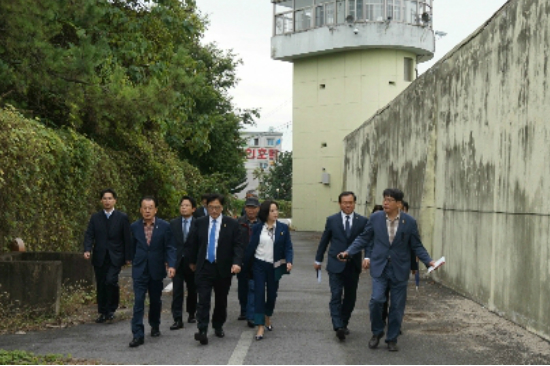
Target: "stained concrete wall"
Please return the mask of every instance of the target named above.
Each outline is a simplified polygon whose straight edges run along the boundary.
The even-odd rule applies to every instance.
[[[62,264],[58,261],[43,261],[39,262],[31,261],[24,261],[6,262],[0,261],[0,295],[4,302],[9,302],[9,304],[2,303],[2,306],[10,306],[14,312],[21,308],[32,309],[38,312],[42,312],[58,314],[60,307],[60,302],[62,271]]]
[[[550,267],[550,171],[549,167],[550,145],[550,97],[548,56],[550,52],[550,3],[546,0],[511,0],[473,34],[417,80],[391,103],[345,138],[344,189],[355,190],[361,202],[369,201],[358,210],[369,211],[374,203],[380,203],[383,189],[387,187],[398,187],[403,189],[412,207],[411,213],[418,218],[424,243],[435,259],[444,254],[448,262],[435,276],[438,280],[545,338],[550,340],[550,314],[548,310]]]
[[[18,304],[24,307],[31,307],[35,310],[59,313],[60,299],[62,291],[62,286],[71,287],[69,286],[86,287],[94,284],[94,271],[90,261],[84,259],[82,253],[38,252],[13,252],[0,256],[0,294],[6,292],[9,296],[9,301],[14,305]],[[0,296],[2,300],[6,296]]]

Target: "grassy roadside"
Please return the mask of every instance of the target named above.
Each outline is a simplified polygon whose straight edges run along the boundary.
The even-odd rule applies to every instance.
[[[19,350],[13,351],[0,350],[0,365],[81,365],[98,364],[98,362],[94,360],[82,360],[73,358],[70,354],[66,356],[59,354],[37,355],[33,353]]]

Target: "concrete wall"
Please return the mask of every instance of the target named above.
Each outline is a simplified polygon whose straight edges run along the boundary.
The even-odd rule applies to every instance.
[[[90,286],[94,284],[94,271],[90,261],[84,259],[81,253],[37,252],[14,252],[0,256],[0,292],[5,292],[9,294],[9,298],[12,304],[16,301],[25,307],[31,307],[40,311],[49,311],[58,313],[62,286]]]
[[[6,262],[0,261],[0,292],[9,294],[7,298],[3,293],[1,298],[8,301],[12,304],[2,304],[2,306],[12,306],[14,311],[19,308],[32,309],[38,312],[59,313],[62,271],[62,265],[60,261],[52,262],[44,261],[40,262],[28,261],[24,261]]]
[[[343,138],[361,124],[363,117],[371,115],[395,97],[411,83],[404,78],[405,58],[416,59],[416,55],[407,52],[387,49],[367,50],[343,52],[295,60],[294,65],[293,94],[293,195],[292,212],[293,224],[297,230],[322,230],[327,216],[334,213],[342,186]],[[330,174],[330,184],[326,185],[321,183],[322,172]]]
[[[550,340],[550,314],[548,310],[550,263],[550,173],[548,158],[550,154],[550,98],[548,57],[550,52],[550,3],[546,0],[511,0],[471,36],[417,80],[390,104],[345,139],[344,188],[356,191],[361,202],[368,201],[369,205],[359,207],[359,211],[368,211],[374,203],[380,203],[383,188],[394,186],[403,189],[412,207],[411,213],[418,218],[425,245],[434,257],[446,255],[447,265],[435,275],[438,280],[545,338]]]

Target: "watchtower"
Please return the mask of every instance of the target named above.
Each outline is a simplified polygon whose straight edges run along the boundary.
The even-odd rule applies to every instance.
[[[378,110],[392,100],[416,78],[416,64],[432,59],[435,48],[435,36],[432,28],[433,0],[273,0],[273,35],[271,41],[271,58],[293,63],[293,196],[292,209],[293,225],[300,230],[319,230],[323,228],[325,218],[335,212],[339,194],[344,188],[342,180],[343,152],[343,139]],[[396,128],[405,121],[396,121]]]

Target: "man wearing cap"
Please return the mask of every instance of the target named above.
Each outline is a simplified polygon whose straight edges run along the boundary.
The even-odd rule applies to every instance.
[[[238,295],[240,306],[240,314],[237,320],[249,320],[249,325],[254,326],[253,318],[254,290],[254,282],[249,278],[249,274],[241,273],[237,274],[238,282]],[[250,235],[252,230],[252,226],[257,222],[257,217],[259,210],[259,202],[257,198],[253,197],[246,198],[244,210],[245,212],[238,220],[239,226],[241,233],[241,239],[245,247],[249,244]]]

